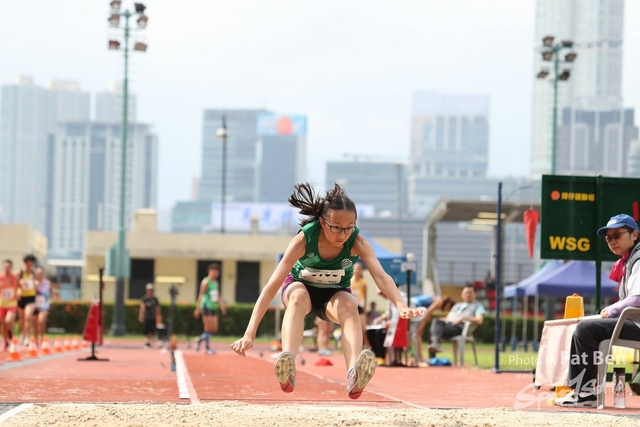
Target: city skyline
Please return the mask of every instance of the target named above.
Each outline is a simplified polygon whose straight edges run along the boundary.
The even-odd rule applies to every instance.
[[[476,4],[460,1],[435,1],[428,4],[403,3],[390,8],[386,3],[346,4],[331,1],[318,5],[305,5],[292,1],[278,0],[267,5],[246,1],[232,3],[193,1],[188,9],[169,7],[158,0],[145,1],[150,24],[143,37],[150,47],[146,54],[131,54],[131,91],[137,95],[138,120],[152,125],[159,138],[159,208],[169,208],[176,200],[189,200],[190,179],[200,175],[199,164],[203,110],[208,109],[237,108],[267,109],[285,114],[305,114],[309,121],[307,160],[309,180],[322,188],[325,162],[345,159],[345,154],[358,154],[408,163],[410,140],[411,98],[416,91],[427,90],[441,93],[489,95],[490,104],[489,176],[528,176],[532,135],[532,104],[535,69],[531,53],[541,45],[535,36],[535,1],[507,2],[494,0]],[[8,85],[16,74],[31,75],[38,86],[50,78],[77,81],[83,90],[95,94],[122,77],[122,52],[108,52],[107,39],[122,35],[107,27],[108,2],[33,2],[8,4],[0,25],[19,34],[20,16],[28,17],[46,38],[28,32],[5,48],[0,60],[0,83]],[[640,87],[634,86],[634,76],[640,75],[640,29],[630,24],[640,16],[640,3],[626,1],[625,6],[624,44],[622,93],[625,107],[640,107]],[[123,2],[130,9],[134,3]]]

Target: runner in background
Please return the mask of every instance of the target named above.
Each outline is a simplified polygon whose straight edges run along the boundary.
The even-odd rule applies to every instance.
[[[34,268],[37,261],[36,257],[32,254],[28,254],[23,257],[24,268],[17,273],[16,277],[19,281],[20,288],[19,289],[18,310],[19,326],[21,335],[20,342],[27,346],[33,331],[33,314],[35,306],[35,298],[36,294],[34,276]]]
[[[202,342],[205,341],[206,350],[206,354],[215,354],[214,350],[210,348],[210,337],[218,332],[219,322],[218,312],[221,311],[222,315],[226,315],[226,305],[220,296],[220,287],[218,279],[220,274],[220,267],[217,263],[208,264],[208,276],[203,279],[200,286],[200,291],[196,306],[194,313],[194,318],[202,317],[204,331],[196,340],[196,345],[195,350],[199,351]]]
[[[42,266],[38,266],[35,270],[35,283],[36,291],[34,315],[34,324],[35,336],[39,348],[46,333],[47,318],[50,305],[51,283],[46,277],[44,268]]]
[[[2,328],[2,333],[5,345],[4,351],[6,351],[13,337],[13,327],[16,315],[19,283],[17,278],[12,274],[13,262],[6,258],[3,262],[3,270],[0,274],[0,321]]]

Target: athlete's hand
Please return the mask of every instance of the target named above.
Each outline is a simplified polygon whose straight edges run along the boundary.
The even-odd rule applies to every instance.
[[[404,308],[399,309],[400,314],[400,318],[407,319],[423,316],[427,314],[427,309],[423,307],[415,308],[417,309],[412,309],[408,307],[404,307]]]
[[[194,318],[197,319],[200,317],[200,311],[198,307],[196,307],[193,314]]]
[[[245,352],[253,347],[254,341],[255,340],[249,337],[245,336],[244,337],[238,340],[231,344],[231,347],[238,355],[245,356]]]

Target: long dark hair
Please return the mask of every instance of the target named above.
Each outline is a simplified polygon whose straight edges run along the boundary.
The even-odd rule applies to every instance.
[[[334,188],[326,193],[324,199],[314,193],[316,192],[309,183],[303,183],[294,185],[295,192],[287,199],[291,206],[299,209],[301,214],[307,217],[300,220],[300,227],[318,220],[326,215],[329,210],[343,210],[352,211],[357,214],[355,203],[348,197],[343,189],[338,184],[334,184]]]

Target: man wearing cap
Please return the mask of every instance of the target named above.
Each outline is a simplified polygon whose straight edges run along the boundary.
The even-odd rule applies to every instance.
[[[162,322],[161,317],[161,312],[158,299],[154,295],[154,287],[152,283],[146,284],[146,294],[141,299],[139,314],[139,322],[143,324],[144,332],[147,336],[147,340],[143,346],[146,348],[151,348],[154,338],[157,324]]]
[[[611,252],[621,257],[613,266],[610,278],[618,283],[619,301],[602,309],[600,319],[587,319],[579,322],[573,334],[571,344],[568,386],[574,390],[563,398],[555,399],[555,405],[574,407],[596,407],[597,397],[596,383],[597,371],[596,359],[602,360],[606,355],[598,354],[600,341],[610,339],[617,322],[617,318],[626,307],[640,307],[640,263],[636,263],[640,258],[640,233],[638,225],[633,218],[625,214],[612,216],[605,227],[598,229],[597,234],[605,239]],[[640,317],[629,317],[625,322],[618,337],[627,340],[640,340]]]

